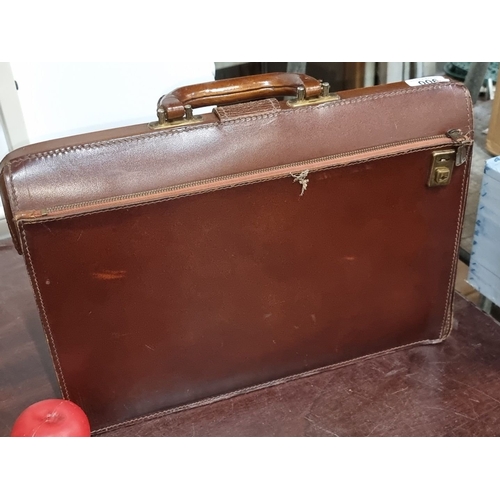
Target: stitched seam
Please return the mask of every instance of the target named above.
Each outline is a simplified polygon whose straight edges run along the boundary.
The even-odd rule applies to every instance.
[[[277,101],[274,100],[270,100],[270,102],[274,110],[275,109],[277,111],[281,111],[281,109]]]
[[[217,107],[217,112],[222,120],[227,118],[227,114],[225,109],[222,105],[222,107]]]
[[[453,296],[453,290],[454,278],[456,274],[456,266],[462,228],[463,213],[465,208],[464,200],[468,184],[468,175],[466,175],[469,169],[470,157],[466,166],[463,170],[462,178],[461,195],[459,208],[454,248],[452,256],[452,261],[448,284],[448,289],[445,308],[439,336],[442,338],[446,335],[446,332],[452,324],[450,314],[451,310],[450,306],[450,302]]]
[[[281,178],[287,178],[289,174],[282,173],[274,176],[263,179],[257,179],[245,182],[243,181],[225,186],[209,188],[205,188],[204,190],[167,197],[161,199],[132,204],[129,204],[117,207],[111,207],[99,210],[78,214],[56,217],[48,219],[36,220],[28,220],[22,221],[26,224],[32,224],[45,223],[53,221],[88,216],[94,214],[148,205],[159,203],[167,201],[206,193],[210,192],[214,192],[226,189],[243,186],[274,180]],[[310,174],[327,170],[334,170],[368,162],[409,154],[421,152],[428,150],[434,150],[445,145],[437,145],[421,148],[408,150],[354,161],[339,165],[331,166],[327,166],[312,170]]]
[[[25,246],[27,261],[30,271],[30,276],[32,279],[33,288],[38,299],[37,302],[37,307],[41,317],[44,319],[44,329],[47,341],[50,346],[53,353],[53,359],[55,362],[56,369],[63,394],[66,399],[70,399],[57,351],[51,330],[47,314],[45,308],[32,260],[26,236],[23,225],[21,225],[20,229]]]
[[[465,181],[467,176],[464,174],[463,176],[461,190],[461,198],[459,207],[456,234],[454,247],[448,284],[448,289],[445,307],[440,334],[439,333],[440,338],[444,337],[451,323],[450,313],[451,311],[451,299],[453,295],[453,285],[456,272],[456,262],[459,245],[462,226],[462,208],[465,190],[464,189],[466,183]]]
[[[282,111],[276,101],[269,99],[265,99],[260,101],[257,101],[259,104],[252,107],[247,104],[238,104],[227,107],[223,106],[216,108],[221,120],[227,122],[230,120],[242,119],[246,118],[264,116],[274,116],[269,114],[269,107],[276,111]],[[243,114],[243,116],[238,116],[239,114]]]
[[[318,368],[305,372],[295,374],[263,383],[251,386],[217,396],[204,399],[200,401],[183,405],[177,407],[128,420],[121,423],[100,428],[92,432],[94,434],[99,434],[107,431],[116,429],[143,421],[152,420],[159,417],[186,410],[204,406],[240,395],[246,394],[270,387],[315,375],[334,369],[339,368],[365,360],[393,353],[403,349],[418,345],[434,344],[440,342],[433,339],[414,342],[359,357]]]
[[[454,250],[452,256],[452,260],[448,285],[448,289],[443,318],[439,335],[439,339],[443,339],[451,332],[453,311],[453,291],[454,279],[456,276],[456,264],[460,242],[460,237],[462,232],[463,218],[465,207],[464,200],[467,190],[469,182],[469,173],[472,152],[472,148],[469,148],[468,155],[468,161],[464,167],[462,177],[461,196],[459,208]],[[461,87],[465,102],[467,111],[468,129],[473,131],[471,99],[468,91],[465,87]]]
[[[120,143],[129,143],[150,140],[160,137],[180,134],[202,129],[223,126],[227,124],[232,124],[262,119],[277,116],[278,112],[250,117],[244,117],[226,121],[223,123],[212,123],[204,125],[200,125],[194,128],[188,126],[179,129],[155,132],[122,138],[118,138],[72,146],[65,147],[34,154],[29,154],[15,159],[10,162],[15,165],[29,159],[38,159],[63,154],[67,154],[73,151],[97,149],[109,145]],[[438,86],[439,88],[452,87],[461,87],[460,84],[449,83],[430,86],[415,87],[366,96],[362,96],[325,103],[320,106],[321,109],[359,103],[362,102],[388,98],[409,93],[418,93],[433,90]],[[283,116],[293,113],[299,114],[313,112],[318,109],[318,106],[309,107],[295,108],[280,111],[279,115]]]
[[[461,87],[465,98],[467,110],[468,126],[469,131],[473,131],[472,115],[471,102],[470,95],[466,87]]]
[[[273,109],[277,112],[281,111],[281,109],[278,103],[278,102],[273,99],[266,99],[265,102],[268,103],[271,107]]]

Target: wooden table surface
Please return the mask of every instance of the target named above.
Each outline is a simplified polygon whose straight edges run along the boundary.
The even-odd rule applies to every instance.
[[[456,294],[454,328],[450,337],[443,344],[416,347],[335,369],[316,375],[205,406],[172,414],[108,432],[106,436],[495,436],[500,435],[500,325],[462,297]],[[58,386],[23,260],[14,250],[9,239],[0,242],[0,436],[7,436],[16,418],[23,409],[36,401],[60,396]]]

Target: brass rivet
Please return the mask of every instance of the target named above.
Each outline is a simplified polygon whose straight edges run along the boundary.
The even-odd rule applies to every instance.
[[[158,108],[157,111],[158,122],[160,125],[165,123],[165,110],[162,108]]]
[[[193,110],[191,105],[188,104],[184,106],[185,112],[185,118],[188,120],[192,120],[193,118]]]

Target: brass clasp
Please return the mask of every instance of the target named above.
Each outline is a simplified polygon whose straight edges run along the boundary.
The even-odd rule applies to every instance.
[[[428,182],[428,187],[435,187],[448,185],[451,181],[452,174],[456,159],[456,150],[444,150],[442,151],[435,151],[432,153],[433,159],[431,170]]]

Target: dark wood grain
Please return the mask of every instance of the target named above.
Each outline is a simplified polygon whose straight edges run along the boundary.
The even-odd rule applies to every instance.
[[[220,402],[158,418],[108,432],[107,436],[496,436],[500,434],[500,325],[463,298],[456,294],[454,328],[450,337],[442,344],[412,348]],[[25,407],[38,400],[60,396],[55,375],[22,257],[16,254],[9,239],[0,243],[0,435],[7,436],[16,417]]]

